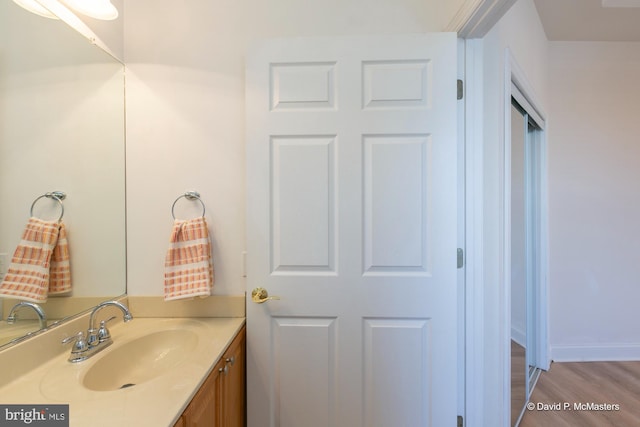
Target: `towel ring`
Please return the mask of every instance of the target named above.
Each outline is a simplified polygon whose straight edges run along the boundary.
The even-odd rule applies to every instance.
[[[200,194],[196,191],[189,191],[181,195],[174,201],[171,209],[171,213],[174,220],[176,219],[174,211],[175,206],[178,201],[179,200],[184,197],[188,200],[198,200],[202,206],[203,211],[202,212],[202,217],[206,216],[205,215],[206,209],[205,205],[202,200],[201,201]]]
[[[41,199],[45,197],[51,199],[55,200],[59,204],[61,211],[58,221],[61,221],[64,215],[64,206],[62,202],[66,197],[66,193],[59,191],[52,191],[54,192],[49,192],[42,195],[36,198],[33,202],[30,208],[30,216],[33,217],[33,210],[36,203]]]

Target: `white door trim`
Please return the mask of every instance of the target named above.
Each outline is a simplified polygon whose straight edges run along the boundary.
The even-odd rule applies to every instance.
[[[460,313],[465,329],[465,358],[464,425],[468,427],[484,427],[485,409],[491,400],[485,398],[485,370],[484,363],[485,343],[484,246],[484,128],[483,124],[484,110],[484,82],[483,65],[484,55],[482,39],[517,0],[466,0],[444,31],[456,31],[459,37],[465,39],[464,70],[464,182],[464,225],[465,229],[464,258],[464,313]]]
[[[464,90],[465,110],[465,196],[465,315],[464,319],[466,332],[465,341],[465,427],[482,427],[484,423],[484,371],[484,291],[483,246],[484,242],[483,231],[484,218],[483,214],[484,198],[483,111],[483,48],[482,41],[478,39],[466,39],[465,44],[465,86]]]
[[[466,38],[482,38],[499,20],[517,0],[466,0],[444,31],[448,31],[457,32],[459,37]]]

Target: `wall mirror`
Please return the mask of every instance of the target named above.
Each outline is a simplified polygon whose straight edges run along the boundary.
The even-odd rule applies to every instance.
[[[60,20],[44,18],[23,9],[11,1],[0,2],[0,252],[5,269],[21,239],[34,200],[45,193],[59,190],[65,193],[63,221],[66,227],[70,256],[72,291],[68,296],[51,297],[42,305],[49,326],[107,300],[126,293],[125,166],[124,94],[124,65]],[[5,321],[10,310],[19,300],[4,299],[0,307],[0,347],[39,328],[34,309],[21,310],[15,323],[11,325]],[[59,217],[61,207],[53,200],[45,197],[34,206],[33,216],[48,220]]]

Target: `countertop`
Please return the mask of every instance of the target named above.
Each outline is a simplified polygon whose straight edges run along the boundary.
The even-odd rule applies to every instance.
[[[135,318],[131,322],[117,324],[110,329],[114,342],[110,347],[89,359],[79,363],[71,363],[67,361],[69,353],[58,355],[0,388],[0,404],[69,404],[70,427],[152,427],[173,426],[244,323],[245,318]],[[88,368],[111,351],[146,334],[167,329],[178,329],[183,325],[197,325],[199,339],[196,347],[176,366],[169,369],[163,374],[131,387],[110,391],[93,391],[85,388],[80,384]],[[1,369],[11,369],[4,365]]]

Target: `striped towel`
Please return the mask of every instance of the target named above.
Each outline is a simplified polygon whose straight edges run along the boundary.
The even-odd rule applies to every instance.
[[[165,301],[175,300],[185,298],[191,298],[196,296],[205,297],[210,295],[214,280],[211,250],[211,245],[208,232],[208,228],[204,217],[188,220],[175,220],[170,239],[170,244],[165,258],[164,297]]]
[[[70,260],[69,250],[65,227],[63,223],[59,223],[59,234],[57,243],[53,250],[50,267],[50,280],[48,290],[48,295],[60,295],[69,293],[71,290],[71,283]]]
[[[69,253],[65,230],[63,224],[56,221],[45,221],[32,217],[28,222],[23,233],[22,239],[15,251],[4,279],[0,287],[0,296],[11,297],[33,302],[46,302],[49,292],[54,293],[69,292],[71,288],[69,261]]]

